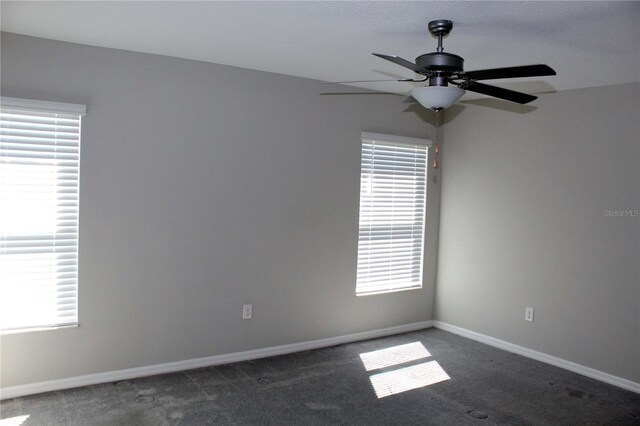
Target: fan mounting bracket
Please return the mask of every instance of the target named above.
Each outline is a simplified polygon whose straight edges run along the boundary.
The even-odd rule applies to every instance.
[[[447,36],[450,32],[453,26],[452,21],[448,20],[434,20],[429,22],[428,27],[429,31],[434,37]]]

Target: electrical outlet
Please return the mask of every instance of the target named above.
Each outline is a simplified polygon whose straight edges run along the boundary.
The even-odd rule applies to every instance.
[[[252,304],[245,304],[243,305],[243,309],[242,318],[245,319],[251,319],[252,317]]]
[[[525,312],[525,320],[528,321],[533,322],[534,320],[534,308],[530,307],[526,307]]]

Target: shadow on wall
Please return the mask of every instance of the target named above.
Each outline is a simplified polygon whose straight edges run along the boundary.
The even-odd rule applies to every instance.
[[[499,99],[491,98],[486,98],[482,99],[479,99],[464,101],[462,103],[470,105],[476,105],[500,110],[520,114],[525,114],[533,111],[537,109],[537,106],[528,105],[524,105]]]
[[[486,98],[482,99],[478,99],[463,101],[446,109],[445,114],[444,124],[450,124],[458,115],[464,111],[467,105],[476,105],[485,108],[491,108],[517,114],[526,114],[536,110],[539,107],[528,105],[523,105],[498,99],[490,98]]]
[[[412,103],[403,112],[410,112],[414,113],[424,122],[434,127],[436,126],[436,113],[416,103]],[[440,127],[445,123],[442,115],[440,121]]]
[[[402,111],[407,112],[411,112],[416,114],[422,121],[435,127],[436,121],[435,113],[417,104],[411,104]],[[405,99],[407,95],[400,95],[395,93],[379,92],[324,92],[319,94],[322,96],[355,96],[353,95],[362,96],[370,96],[374,95],[378,96],[382,95],[391,96],[395,96],[399,98]],[[443,120],[440,125],[444,124]]]

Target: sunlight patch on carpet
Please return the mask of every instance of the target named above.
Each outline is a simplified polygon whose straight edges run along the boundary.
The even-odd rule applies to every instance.
[[[360,354],[360,357],[367,371],[384,368],[395,365],[430,357],[431,355],[421,342],[414,342],[406,344]]]
[[[376,374],[369,377],[377,397],[381,398],[411,390],[420,388],[451,379],[448,375],[436,361],[432,361],[387,372]]]
[[[2,419],[0,419],[0,426],[19,426],[23,424],[29,417],[29,415],[21,415],[23,416],[18,416]]]

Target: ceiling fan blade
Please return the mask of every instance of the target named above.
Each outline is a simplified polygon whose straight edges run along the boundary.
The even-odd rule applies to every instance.
[[[538,98],[532,95],[527,94],[499,87],[476,82],[462,83],[460,87],[466,90],[502,99],[521,104],[526,104]]]
[[[393,55],[388,55],[375,53],[371,53],[376,56],[394,63],[412,70],[417,73],[423,73],[427,71],[425,68],[417,66],[416,64],[400,57]]]
[[[418,80],[407,78],[405,79],[396,79],[398,80],[390,79],[384,79],[370,80],[348,81],[323,82],[320,84],[339,84],[358,83],[381,82],[422,82],[426,80]]]
[[[533,65],[511,67],[491,69],[479,70],[460,73],[461,78],[472,80],[477,80],[500,79],[509,78],[530,77],[556,75],[556,72],[548,66],[543,64],[539,64]]]

